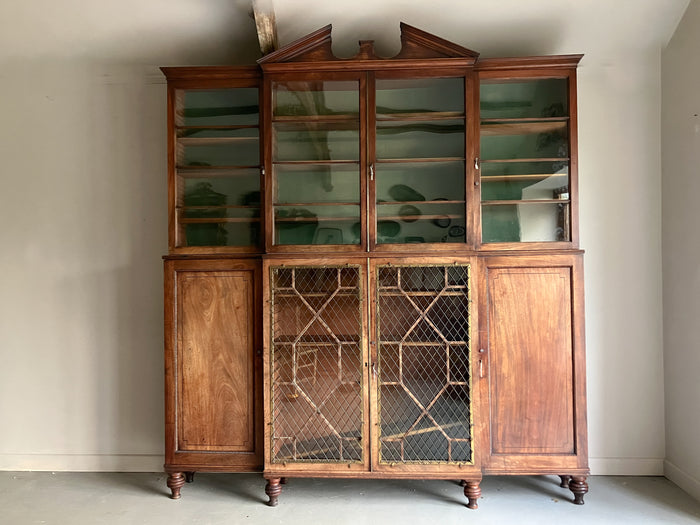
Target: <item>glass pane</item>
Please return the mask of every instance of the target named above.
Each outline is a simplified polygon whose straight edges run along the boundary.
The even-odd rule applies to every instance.
[[[455,162],[405,163],[381,163],[377,165],[376,179],[377,201],[377,243],[465,242],[465,181],[464,162]]]
[[[273,161],[277,162],[294,161],[355,161],[359,160],[359,123],[355,122],[349,125],[340,126],[336,124],[312,123],[281,123],[273,124],[274,139],[273,156]]]
[[[275,206],[275,244],[285,245],[324,244],[359,244],[361,231],[360,224],[360,205],[309,205],[302,207]]]
[[[376,110],[378,119],[410,115],[420,115],[433,112],[442,113],[454,113],[458,115],[464,115],[464,78],[446,78],[444,79],[377,79],[376,84]]]
[[[359,267],[311,267],[273,268],[271,278],[272,319],[271,384],[272,398],[271,411],[271,463],[302,462],[363,462],[363,365],[361,341],[362,327],[362,291]]]
[[[447,162],[380,163],[376,165],[376,189],[378,202],[406,201],[445,200],[464,200],[465,169],[463,161]]]
[[[276,193],[275,197],[276,203],[307,203],[314,202],[318,203],[345,202],[360,203],[359,170],[357,165],[284,165],[280,164],[275,166]]]
[[[472,461],[469,364],[469,311],[470,305],[469,266],[382,266],[377,269],[377,307],[379,374],[380,463],[468,462]]]
[[[423,203],[415,202],[399,204],[381,203],[377,206],[378,223],[377,230],[377,243],[410,243],[465,242],[465,205],[463,201],[427,202]]]
[[[253,87],[249,88],[242,88],[215,90],[194,90],[178,91],[178,106],[176,112],[176,123],[180,126],[204,126],[221,125],[225,126],[242,125],[257,125],[259,120],[258,88]]]
[[[562,163],[531,163],[540,164],[539,169],[534,168],[526,163],[485,163],[482,168],[481,187],[481,195],[482,201],[504,200],[565,200],[569,200],[568,181],[568,165],[554,171]],[[522,165],[521,169],[513,165]],[[535,173],[525,173],[531,170]]]
[[[258,244],[260,236],[260,204],[259,175],[257,170],[243,170],[224,172],[213,171],[203,173],[191,172],[180,176],[182,192],[180,204],[177,208],[178,222],[183,227],[183,235],[180,241],[180,246],[245,246]]]
[[[569,222],[570,206],[568,202],[557,203],[547,202],[538,203],[528,202],[522,202],[517,204],[495,205],[482,205],[482,237],[484,242],[525,242],[548,241],[570,241],[570,226]]]
[[[300,81],[292,82],[273,82],[273,117],[312,116],[359,115],[359,83],[355,81],[324,81],[312,82]]]
[[[178,167],[193,166],[256,166],[260,164],[258,128],[244,128],[242,129],[199,129],[194,133],[182,133],[190,135],[177,138]]]
[[[540,122],[510,123],[492,122],[481,124],[481,160],[503,159],[568,158],[568,130],[566,121],[544,121]]]
[[[382,121],[377,123],[376,151],[377,159],[428,158],[464,158],[465,136],[464,120],[451,119],[449,120],[421,121]]]
[[[557,117],[568,116],[568,107],[567,78],[559,79],[510,80],[482,80],[480,84],[480,110],[482,119]]]

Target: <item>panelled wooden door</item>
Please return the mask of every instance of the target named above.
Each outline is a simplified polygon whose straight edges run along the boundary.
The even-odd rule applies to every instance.
[[[574,310],[580,307],[575,273],[576,265],[568,255],[560,259],[553,257],[546,261],[542,258],[508,257],[486,259],[484,280],[486,297],[482,303],[486,311],[487,326],[483,335],[487,341],[489,365],[490,433],[490,468],[546,468],[555,456],[561,466],[561,456],[568,456],[567,468],[580,468],[576,458],[585,450],[585,435],[579,433],[581,419],[585,420],[585,402],[582,397],[584,385],[579,327],[575,323]]]
[[[174,268],[172,275],[175,297],[177,325],[174,331],[173,374],[168,374],[168,394],[174,414],[168,414],[175,424],[173,435],[168,437],[168,445],[174,447],[173,462],[206,463],[208,455],[199,453],[216,453],[233,454],[229,461],[260,465],[259,448],[260,433],[258,427],[260,397],[257,393],[260,387],[256,363],[258,351],[257,314],[259,272],[257,263],[250,261],[168,261],[165,268]]]

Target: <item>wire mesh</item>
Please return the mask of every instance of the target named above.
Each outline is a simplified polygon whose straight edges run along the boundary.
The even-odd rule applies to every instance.
[[[363,462],[362,409],[362,361],[361,338],[362,330],[360,268],[351,266],[325,267],[275,267],[271,268],[272,322],[272,461],[277,463],[296,462]]]
[[[469,362],[470,289],[469,291],[469,265],[431,266],[400,266],[388,265],[378,267],[377,314],[378,332],[380,447],[380,463],[467,463],[472,461]]]

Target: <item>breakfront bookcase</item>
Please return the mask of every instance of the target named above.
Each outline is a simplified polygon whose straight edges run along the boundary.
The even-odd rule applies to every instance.
[[[588,487],[582,257],[578,244],[576,70],[581,55],[480,59],[478,53],[401,23],[401,51],[393,58],[376,57],[371,41],[361,41],[357,56],[340,60],[332,54],[330,25],[261,58],[255,67],[163,67],[168,83],[169,254],[165,258],[166,471],[174,499],[197,471],[262,471],[270,506],[277,504],[282,484],[294,477],[439,479],[461,481],[470,508],[476,508],[483,474],[558,475],[580,505]]]

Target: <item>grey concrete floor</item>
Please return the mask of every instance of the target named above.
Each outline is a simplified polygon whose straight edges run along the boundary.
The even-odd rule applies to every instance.
[[[451,481],[290,479],[281,494],[278,508],[265,506],[264,481],[260,474],[197,474],[193,484],[184,485],[181,500],[169,500],[164,475],[156,473],[88,473],[0,472],[0,523],[10,525],[37,524],[237,524],[330,524],[334,525],[391,524],[539,524],[548,523],[585,524],[700,524],[700,504],[669,481],[660,477],[589,477],[590,491],[583,506],[572,505],[570,491],[558,487],[559,477],[488,477],[483,480],[479,510],[467,510],[460,485]]]

